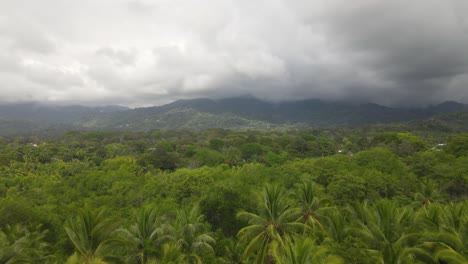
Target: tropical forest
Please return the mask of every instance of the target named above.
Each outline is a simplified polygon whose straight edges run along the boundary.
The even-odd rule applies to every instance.
[[[468,134],[451,132],[429,133],[418,129],[408,133],[391,125],[360,128],[243,130],[207,129],[198,131],[180,130],[152,130],[143,132],[91,131],[69,132],[56,136],[5,136],[0,139],[0,263],[84,263],[88,264],[119,263],[152,264],[159,263],[269,263],[288,264],[311,263],[468,263]]]

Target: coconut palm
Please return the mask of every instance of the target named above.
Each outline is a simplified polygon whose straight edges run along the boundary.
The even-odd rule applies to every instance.
[[[238,232],[238,236],[241,242],[247,244],[242,258],[246,259],[252,255],[256,255],[256,263],[271,263],[273,257],[268,253],[271,249],[273,240],[278,243],[278,247],[282,246],[284,236],[302,231],[307,226],[303,223],[294,221],[299,218],[300,210],[297,208],[290,208],[286,202],[286,194],[284,190],[276,185],[271,186],[266,186],[263,192],[263,205],[259,214],[252,213],[243,211],[237,214],[239,218],[247,221],[248,225]]]
[[[52,260],[52,257],[48,254],[49,250],[49,245],[44,240],[48,230],[42,230],[42,226],[36,226],[32,232],[23,226],[21,225],[6,225],[0,232],[0,263],[14,264],[15,263],[24,263],[43,262],[47,260]]]
[[[109,264],[100,258],[98,257],[97,257],[91,260],[86,260],[86,263],[83,259],[79,253],[76,252],[66,260],[65,264],[84,264],[82,263],[89,264]]]
[[[143,207],[136,216],[136,223],[127,229],[120,229],[122,234],[132,245],[136,250],[133,255],[137,258],[137,263],[147,263],[148,260],[157,258],[162,246],[164,242],[170,241],[173,237],[170,231],[169,225],[165,223],[161,217],[159,217],[158,212],[155,208]]]
[[[105,210],[95,211],[88,207],[85,207],[79,211],[78,215],[73,219],[69,220],[66,224],[65,229],[68,236],[75,248],[76,252],[79,256],[82,263],[96,263],[97,259],[102,259],[114,256],[113,251],[115,246],[119,242],[116,238],[115,234],[119,223],[107,217]]]
[[[320,246],[315,243],[315,241],[310,238],[306,238],[297,236],[292,237],[288,236],[283,239],[283,249],[279,249],[278,244],[279,243],[273,242],[272,253],[275,263],[280,264],[307,264],[311,263],[324,264],[340,264],[344,261],[339,257],[334,255],[324,246]]]
[[[422,246],[420,242],[421,233],[413,231],[415,215],[412,209],[408,207],[398,208],[394,201],[382,200],[371,206],[365,205],[362,209],[362,217],[353,231],[367,244],[368,250],[373,256],[376,262],[384,264],[415,263],[422,260],[426,263],[431,263],[433,260],[429,253]]]
[[[24,242],[26,238],[27,234],[27,229],[20,225],[16,225],[12,226],[8,225],[0,231],[0,263],[15,263],[15,259],[22,256],[18,256],[20,252],[24,249],[26,245]]]
[[[425,242],[425,246],[433,252],[435,257],[439,262],[452,263],[468,263],[467,257],[468,253],[468,202],[466,201],[461,203],[455,204],[452,203],[444,206],[436,204],[432,204],[420,210],[418,217],[424,225],[426,231],[424,234],[423,238]]]
[[[461,254],[450,247],[445,246],[445,248],[442,248],[436,251],[435,258],[440,262],[438,263],[458,264],[466,264],[468,263],[468,259],[466,256]]]
[[[244,251],[244,247],[243,246],[238,240],[234,238],[231,238],[225,241],[225,258],[226,263],[238,264],[243,263],[242,259],[242,255]]]
[[[181,246],[173,243],[167,243],[162,246],[161,258],[159,262],[158,261],[148,262],[148,264],[172,264],[187,263],[186,258],[186,257],[181,251]]]
[[[415,193],[414,197],[415,203],[415,205],[420,206],[426,206],[434,202],[440,202],[444,200],[444,198],[437,183],[429,179],[423,179],[419,185],[419,191]]]
[[[327,206],[329,202],[328,199],[318,197],[316,194],[316,185],[312,182],[306,182],[299,186],[298,192],[297,202],[298,200],[298,206],[301,211],[300,219],[299,217],[298,221],[307,225],[314,234],[324,231],[324,228],[322,224],[323,219],[323,213],[327,210],[332,208]]]
[[[214,253],[213,246],[216,242],[210,231],[208,226],[204,220],[204,216],[199,211],[199,207],[195,206],[191,208],[184,208],[176,210],[176,219],[173,228],[175,235],[177,244],[190,262],[201,262],[201,256],[205,253]]]
[[[323,216],[325,220],[324,225],[326,232],[328,240],[332,240],[336,243],[343,243],[349,234],[350,228],[353,223],[355,219],[350,207],[340,208],[340,209],[336,208],[327,211],[327,213]]]
[[[443,210],[443,224],[440,228],[443,232],[447,232],[453,236],[452,243],[448,244],[442,249],[438,251],[436,256],[438,260],[444,261],[450,263],[468,263],[468,200],[460,203],[456,204],[451,203],[445,206]]]

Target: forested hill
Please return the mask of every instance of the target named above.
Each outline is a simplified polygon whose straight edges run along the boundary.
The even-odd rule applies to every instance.
[[[36,122],[43,122],[56,123],[60,122],[67,123],[73,122],[88,116],[94,115],[100,113],[104,113],[124,111],[129,109],[122,106],[115,106],[89,107],[77,105],[63,106],[50,105],[33,102],[26,103],[6,104],[0,105],[0,119],[9,120],[27,121]]]
[[[210,128],[243,129],[265,129],[279,127],[325,127],[360,126],[374,124],[383,124],[425,119],[440,114],[468,111],[468,105],[452,102],[447,102],[437,105],[424,108],[392,108],[374,104],[354,104],[343,102],[327,102],[315,99],[290,102],[271,103],[249,97],[242,98],[229,98],[216,100],[206,99],[181,100],[162,106],[131,109],[118,106],[95,107],[73,106],[50,106],[32,103],[0,105],[0,135],[33,134],[41,134],[60,133],[67,130],[108,130],[145,131],[155,129],[179,129],[202,130]]]
[[[374,104],[354,104],[342,102],[329,102],[313,99],[291,102],[270,103],[253,98],[228,98],[219,100],[205,99],[181,100],[165,105],[157,107],[140,108],[118,113],[103,113],[81,121],[79,125],[90,128],[109,129],[141,130],[160,129],[191,129],[200,130],[210,128],[249,129],[254,128],[269,128],[283,126],[302,126],[325,127],[356,126],[402,122],[418,119],[424,119],[437,114],[449,113],[468,110],[468,105],[452,102],[447,102],[425,108],[392,108]]]
[[[27,102],[29,103],[0,104],[0,135],[52,135],[61,134],[69,130],[80,130],[81,126],[75,126],[74,123],[85,118],[89,118],[100,113],[108,113],[129,110],[129,108],[121,106],[115,106],[89,107],[77,105],[66,106],[50,105],[34,102]]]

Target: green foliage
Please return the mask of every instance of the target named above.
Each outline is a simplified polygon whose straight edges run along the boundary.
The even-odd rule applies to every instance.
[[[368,249],[374,260],[379,263],[414,263],[415,259],[421,259],[432,260],[431,254],[422,248],[423,244],[418,240],[420,235],[412,230],[415,223],[414,211],[409,207],[398,208],[394,202],[387,200],[382,200],[371,206],[365,204],[361,209],[362,214],[359,220],[355,233],[368,245]]]
[[[138,164],[143,167],[150,169],[154,168],[164,170],[173,170],[177,168],[177,164],[179,160],[178,154],[174,152],[168,152],[164,147],[160,148],[150,149],[150,151],[140,156],[138,160]]]
[[[190,262],[194,260],[199,261],[203,258],[201,257],[214,253],[213,245],[216,243],[216,239],[214,238],[209,230],[209,226],[204,221],[204,216],[199,213],[199,208],[196,206],[191,208],[184,207],[176,211],[176,220],[173,227],[175,232],[176,244],[180,246],[181,252],[185,253],[186,257]]]
[[[48,261],[52,261],[54,258],[50,255],[50,248],[48,244],[45,240],[47,230],[44,230],[40,225],[35,227],[32,231],[21,225],[6,225],[0,232],[0,262],[8,264],[25,263],[42,263]]]
[[[202,149],[197,151],[194,157],[200,164],[202,167],[203,165],[210,166],[215,166],[220,164],[223,163],[224,159],[223,155],[220,153],[216,151],[209,149]]]
[[[446,149],[448,153],[455,155],[456,157],[467,156],[468,156],[468,135],[466,132],[465,134],[461,134],[457,135],[450,139],[450,140],[447,145]]]
[[[0,199],[0,227],[11,225],[15,225],[19,224],[26,225],[35,225],[40,224],[41,220],[37,212],[30,206],[23,202],[9,198]]]
[[[331,183],[327,187],[327,193],[332,196],[336,203],[343,205],[355,201],[363,201],[367,197],[366,193],[367,189],[365,180],[358,176],[346,174],[341,175],[337,175]]]
[[[336,176],[350,170],[353,166],[353,164],[350,164],[349,159],[341,155],[339,156],[326,157],[315,160],[312,167],[307,170],[312,171],[315,181],[320,184],[326,187],[333,181]]]
[[[324,217],[323,213],[328,209],[329,200],[320,195],[317,186],[312,182],[305,182],[299,186],[297,193],[297,200],[298,202],[297,207],[301,210],[301,215],[298,221],[303,223],[307,225],[313,233],[311,234],[315,236],[321,235],[324,230],[322,222],[324,221]]]
[[[75,251],[78,255],[82,263],[93,263],[99,259],[103,259],[114,256],[115,245],[118,241],[115,236],[116,231],[119,223],[108,217],[105,210],[96,211],[88,207],[80,210],[76,218],[70,220],[66,223],[65,228],[67,235],[75,247]]]
[[[219,151],[224,147],[224,141],[220,139],[211,139],[209,142],[209,147],[214,150]]]
[[[298,236],[294,237],[287,237],[284,242],[284,248],[280,248],[276,242],[272,252],[275,263],[282,264],[287,264],[291,263],[296,264],[306,264],[310,263],[327,264],[340,264],[344,263],[340,257],[333,255],[329,249],[324,246],[320,246],[315,243],[311,238],[305,238]]]
[[[250,202],[240,189],[227,188],[223,186],[217,186],[200,201],[200,210],[206,217],[206,219],[211,225],[214,230],[221,230],[225,236],[234,237],[242,226],[242,222],[237,219],[236,216],[237,212],[243,209],[250,209],[254,207],[251,200]]]
[[[403,133],[391,132],[386,132],[375,136],[371,142],[375,145],[383,145],[387,147],[391,150],[398,155],[403,156],[408,156],[413,154],[424,149],[425,145],[424,141],[420,138],[408,132]]]
[[[467,256],[467,222],[468,156],[463,154],[464,134],[447,136],[421,134],[370,128],[364,131],[359,129],[266,131],[232,131],[216,129],[200,132],[159,130],[146,133],[72,132],[57,138],[5,138],[0,141],[0,263],[8,263],[309,263],[313,261],[323,263],[465,263]],[[439,142],[448,142],[446,148]]]
[[[283,164],[288,159],[288,155],[286,152],[282,152],[279,154],[277,154],[271,151],[270,151],[263,157],[263,161],[264,159],[266,165],[272,166],[279,165]]]
[[[395,155],[387,149],[383,148],[376,148],[369,150],[361,151],[354,156],[354,161],[360,166],[367,169],[374,169],[383,173],[394,175],[402,175],[406,174],[405,164]]]
[[[144,207],[137,213],[135,221],[128,229],[123,229],[119,230],[122,234],[124,240],[128,243],[129,251],[129,260],[134,259],[139,263],[148,263],[152,260],[163,257],[163,247],[166,242],[175,240],[175,238],[172,234],[170,225],[166,224],[155,208],[149,207]]]
[[[264,151],[261,145],[256,143],[245,143],[239,147],[241,154],[241,158],[247,161],[253,161],[258,160],[260,156],[264,153]]]
[[[275,243],[279,243],[283,247],[283,239],[288,235],[297,233],[303,230],[306,226],[305,224],[295,221],[299,216],[300,213],[298,209],[289,207],[285,200],[286,194],[284,190],[278,186],[266,186],[263,192],[263,203],[259,214],[242,211],[237,214],[239,218],[246,221],[249,225],[239,231],[238,236],[241,242],[246,243],[246,247],[243,256],[245,260],[254,254],[257,263],[264,263],[272,257],[270,252]]]

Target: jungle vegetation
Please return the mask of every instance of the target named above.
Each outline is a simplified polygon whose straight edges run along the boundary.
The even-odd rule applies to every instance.
[[[202,131],[99,132],[69,132],[57,137],[12,137],[0,139],[0,263],[228,263],[468,263],[468,133],[421,134],[402,131],[328,130],[242,131],[211,129]]]

